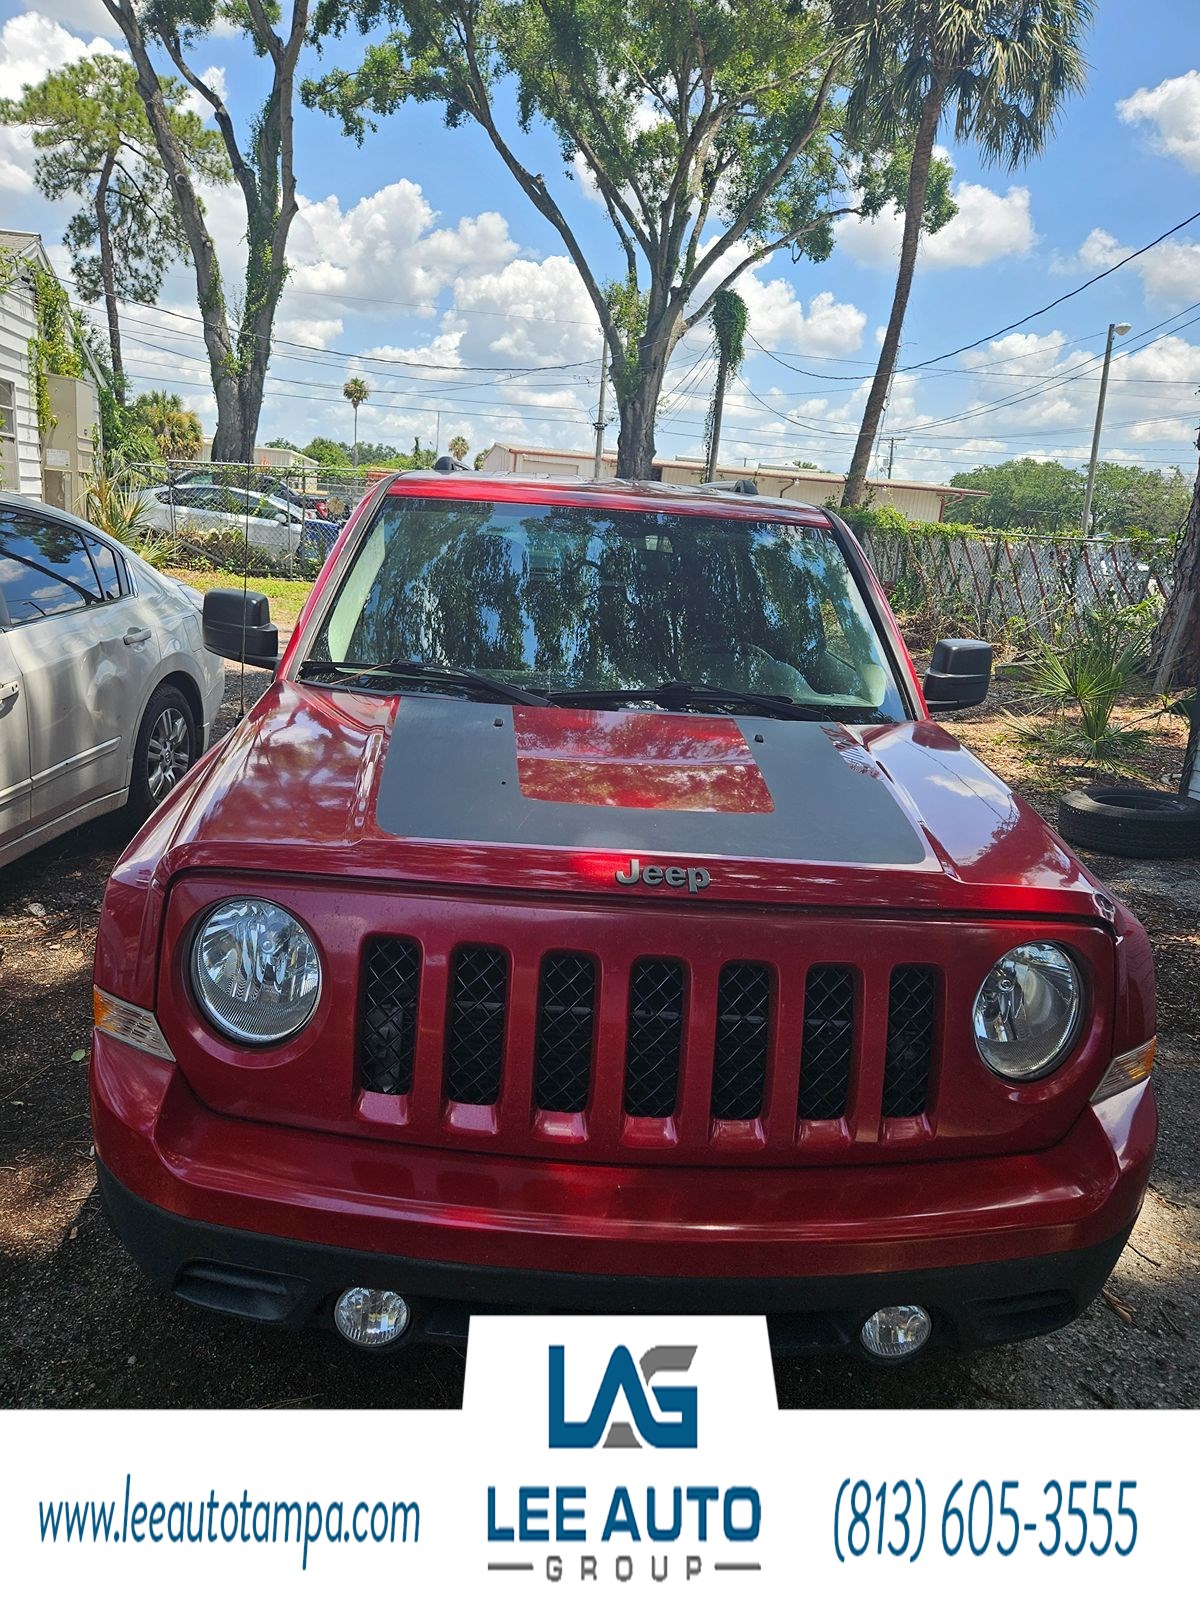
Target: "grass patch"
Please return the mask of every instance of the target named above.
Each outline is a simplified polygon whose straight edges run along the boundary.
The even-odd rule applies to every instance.
[[[288,579],[273,577],[250,577],[247,586],[250,590],[266,595],[271,603],[271,618],[279,625],[293,627],[313,586],[312,580]],[[167,568],[170,575],[203,592],[216,588],[242,588],[243,581],[240,575],[229,571],[195,570],[179,567]]]

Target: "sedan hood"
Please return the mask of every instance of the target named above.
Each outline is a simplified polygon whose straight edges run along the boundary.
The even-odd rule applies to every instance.
[[[562,892],[743,902],[1052,913],[1091,917],[1111,914],[1099,887],[1041,819],[939,725],[923,722],[874,727],[653,711],[607,711],[480,704],[436,694],[370,696],[279,681],[198,769],[144,840],[162,875],[194,868],[364,877],[512,892]]]

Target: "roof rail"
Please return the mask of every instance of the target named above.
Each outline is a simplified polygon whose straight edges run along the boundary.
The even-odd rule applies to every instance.
[[[758,495],[759,491],[756,481],[750,478],[741,478],[733,480],[705,480],[700,487],[717,489],[732,493],[736,493],[748,495]]]

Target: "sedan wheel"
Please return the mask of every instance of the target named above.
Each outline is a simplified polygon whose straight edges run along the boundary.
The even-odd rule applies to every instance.
[[[189,727],[181,712],[172,705],[163,709],[152,727],[147,747],[146,781],[151,797],[156,804],[162,801],[189,769],[192,759],[192,742]]]

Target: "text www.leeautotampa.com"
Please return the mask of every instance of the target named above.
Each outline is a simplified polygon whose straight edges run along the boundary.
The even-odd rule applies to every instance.
[[[123,1499],[38,1501],[41,1543],[225,1545],[248,1544],[294,1545],[301,1555],[302,1570],[307,1570],[310,1547],[323,1542],[342,1546],[416,1543],[419,1539],[420,1511],[417,1501],[316,1501],[253,1499],[245,1488],[238,1499],[226,1499],[211,1490],[206,1498],[147,1499],[134,1495],[131,1477],[126,1476]]]

